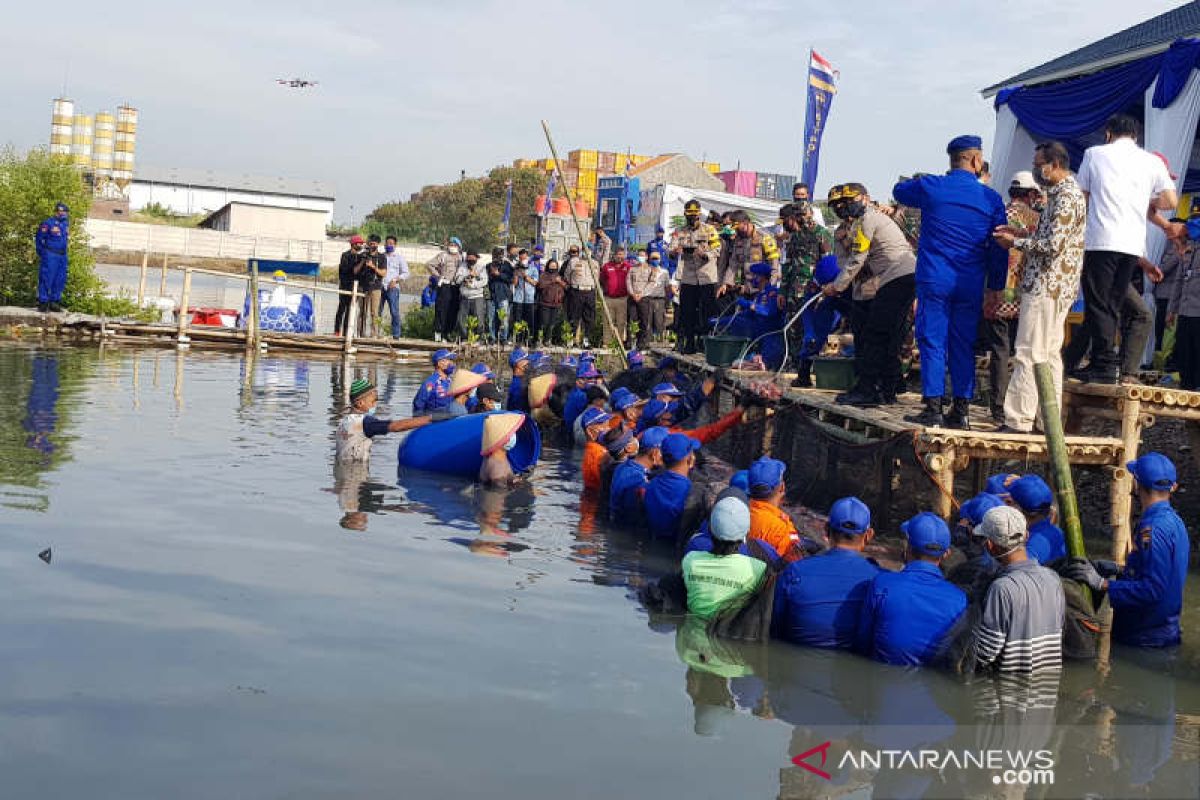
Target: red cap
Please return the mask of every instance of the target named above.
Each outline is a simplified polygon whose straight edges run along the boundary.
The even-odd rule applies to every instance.
[[[363,244],[365,239],[360,235],[356,234],[351,236],[349,241],[351,245],[358,244]]]
[[[1154,150],[1153,154],[1161,160],[1166,168],[1171,179],[1176,181],[1179,176],[1171,171],[1170,164],[1166,156],[1159,152]]]

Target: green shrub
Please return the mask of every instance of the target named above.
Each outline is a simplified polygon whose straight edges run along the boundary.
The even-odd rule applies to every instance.
[[[434,332],[434,307],[423,308],[418,305],[413,307],[403,316],[402,327],[403,336],[407,338],[424,339],[432,339]]]

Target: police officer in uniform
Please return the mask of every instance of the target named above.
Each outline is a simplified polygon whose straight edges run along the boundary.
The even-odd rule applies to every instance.
[[[696,353],[699,348],[699,338],[707,329],[709,319],[716,315],[717,261],[720,249],[720,240],[716,229],[701,220],[701,209],[699,201],[691,199],[684,206],[685,225],[674,233],[670,253],[680,263],[675,276],[680,284],[677,331],[678,339],[676,349],[683,354]]]
[[[55,214],[40,223],[35,239],[35,247],[39,260],[38,301],[38,310],[43,312],[50,311],[62,311],[61,301],[67,278],[69,231],[68,207],[62,202],[56,204]]]
[[[1143,511],[1123,570],[1110,561],[1073,560],[1062,574],[1088,585],[1096,592],[1106,592],[1113,611],[1112,636],[1115,641],[1136,647],[1157,648],[1173,646],[1181,642],[1180,617],[1190,552],[1190,543],[1185,525],[1170,503],[1170,497],[1177,487],[1177,475],[1175,465],[1161,453],[1151,452],[1126,465],[1136,480],[1135,492]]]
[[[950,171],[942,176],[923,176],[896,184],[892,194],[899,203],[921,210],[921,234],[916,263],[916,333],[920,351],[924,411],[907,419],[922,425],[969,429],[969,406],[974,394],[975,372],[974,345],[983,304],[985,279],[988,290],[999,293],[1006,285],[1008,254],[994,241],[991,232],[1009,221],[1000,195],[979,181],[985,167],[980,136],[958,136],[948,144]],[[942,403],[947,365],[950,372],[953,397],[952,411],[943,418]]]
[[[456,354],[442,347],[430,356],[435,370],[422,384],[413,400],[413,412],[414,416],[439,410],[450,405],[453,399],[450,393],[451,376],[455,368]]]
[[[721,265],[719,284],[717,290],[717,297],[728,297],[727,305],[735,300],[740,289],[746,282],[751,265],[759,263],[769,263],[771,267],[771,284],[779,285],[780,279],[780,254],[775,236],[759,231],[746,211],[738,210],[728,215],[735,234],[729,244],[727,256]]]
[[[841,271],[837,279],[822,289],[828,297],[844,292],[861,273],[875,280],[876,287],[870,315],[855,333],[855,363],[857,383],[851,391],[838,397],[837,402],[860,406],[871,406],[894,403],[902,384],[900,352],[915,290],[914,272],[916,260],[903,233],[891,218],[866,201],[866,195],[858,190],[859,184],[847,184],[836,198],[831,199],[830,207],[839,218],[850,223],[843,250],[845,257],[839,264]]]

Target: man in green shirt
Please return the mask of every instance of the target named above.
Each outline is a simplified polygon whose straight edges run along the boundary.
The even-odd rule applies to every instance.
[[[689,611],[699,617],[707,619],[728,608],[738,607],[761,586],[766,567],[764,562],[739,552],[750,527],[750,514],[748,504],[744,498],[737,496],[737,490],[726,490],[713,507],[708,523],[713,540],[712,552],[696,551],[688,553],[683,560],[683,576],[687,591],[687,602]]]

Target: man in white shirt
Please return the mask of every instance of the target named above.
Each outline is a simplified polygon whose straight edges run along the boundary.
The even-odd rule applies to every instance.
[[[389,309],[391,317],[391,334],[394,339],[399,338],[401,329],[399,308],[400,282],[409,277],[409,268],[405,258],[397,249],[397,241],[395,236],[388,236],[385,240],[385,257],[386,271],[382,281],[384,303],[381,303],[378,313],[382,316],[384,305]]]
[[[1092,147],[1086,151],[1076,179],[1088,200],[1082,284],[1085,306],[1085,318],[1078,336],[1089,337],[1091,345],[1091,366],[1086,376],[1088,382],[1115,384],[1119,377],[1119,358],[1114,349],[1121,303],[1139,259],[1145,256],[1147,218],[1158,217],[1156,211],[1174,208],[1177,203],[1176,190],[1163,160],[1137,146],[1138,122],[1131,117],[1119,113],[1109,119],[1105,127],[1106,144]]]

